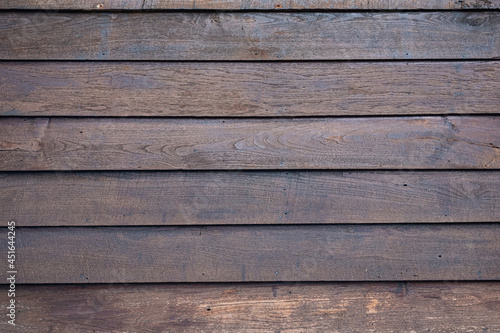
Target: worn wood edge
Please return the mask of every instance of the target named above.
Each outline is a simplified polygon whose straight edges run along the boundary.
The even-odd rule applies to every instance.
[[[78,116],[115,117],[130,116],[153,117],[246,117],[347,116],[459,114],[499,114],[500,69],[496,62],[451,61],[447,62],[363,62],[247,63],[230,63],[86,62],[0,62],[0,89],[5,93],[0,95],[0,116]]]
[[[0,9],[12,9],[21,10],[25,9],[46,10],[83,10],[87,11],[112,10],[460,10],[479,9],[484,10],[500,8],[500,0],[495,0],[486,1],[482,0],[426,0],[422,1],[406,0],[374,0],[370,1],[350,0],[260,0],[245,1],[201,0],[95,0],[78,1],[68,0],[3,0],[0,4]]]
[[[350,332],[368,332],[405,333],[425,331],[430,328],[440,332],[494,332],[500,330],[499,312],[500,308],[500,282],[442,282],[430,283],[410,282],[406,283],[304,283],[137,285],[88,285],[22,286],[16,292],[16,328],[9,325],[6,318],[0,322],[1,332],[17,332],[36,333],[44,331],[57,332],[156,332],[163,331],[208,332],[220,331],[229,332],[301,332],[305,331],[342,332],[348,327]],[[7,315],[7,291],[0,294],[0,311]]]
[[[265,171],[251,172],[233,171],[197,172],[187,171],[155,172],[140,171],[136,172],[68,172],[0,173],[2,188],[0,195],[0,220],[16,222],[18,227],[73,226],[194,225],[235,224],[321,224],[402,223],[500,222],[500,171]]]
[[[289,281],[385,281],[500,280],[500,223],[486,223],[482,224],[410,225],[326,225],[172,227],[26,228],[16,229],[17,283],[22,284],[72,283],[146,283],[177,282],[266,282]],[[7,232],[2,232],[0,239],[6,243]],[[4,272],[8,270],[6,261],[0,265]],[[0,252],[6,258],[7,247],[3,247]]]
[[[447,117],[370,117],[342,118],[231,118],[213,119],[179,118],[160,119],[153,118],[3,118],[0,124],[0,171],[111,170],[268,170],[323,169],[339,170],[352,169],[391,169],[395,170],[414,169],[477,169],[494,170],[500,168],[500,133],[498,129],[500,117],[492,116],[451,116]]]

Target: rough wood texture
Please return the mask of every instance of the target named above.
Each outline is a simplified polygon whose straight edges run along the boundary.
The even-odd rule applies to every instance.
[[[329,118],[269,119],[219,119],[63,118],[4,118],[0,123],[0,170],[9,171],[32,170],[96,170],[253,169],[449,169],[459,168],[500,169],[500,117],[476,117]]]
[[[159,12],[137,13],[58,13],[28,12],[4,12],[0,14],[0,39],[2,43],[0,50],[0,59],[5,59],[144,60],[343,60],[366,59],[423,59],[500,58],[500,16],[495,12],[448,12],[336,13],[199,13],[167,13]]]
[[[401,225],[325,225],[172,227],[40,228],[16,229],[17,256],[18,283],[40,284],[49,283],[114,283],[177,282],[302,281],[399,281],[422,280],[489,280],[500,279],[500,224],[493,224]],[[7,232],[2,232],[0,239],[6,244]],[[6,259],[7,247],[2,247],[0,254]],[[7,261],[0,263],[2,271],[7,271]]]
[[[0,115],[31,116],[206,116],[284,116],[383,115],[499,113],[500,97],[500,68],[496,62],[476,62],[344,63],[319,62],[313,63],[144,63],[126,62],[122,63],[76,62],[2,62],[0,69]]]
[[[435,222],[500,222],[500,172],[387,172],[298,172],[277,172],[152,172],[0,173],[2,188],[0,195],[0,221],[16,221],[17,226],[77,226],[252,224],[404,223]]]
[[[132,10],[153,9],[157,10],[166,9],[180,9],[184,10],[195,9],[245,10],[274,9],[278,10],[295,9],[321,9],[344,10],[409,10],[423,9],[427,10],[482,9],[500,9],[500,0],[398,0],[289,0],[280,1],[276,0],[201,0],[85,0],[81,1],[67,0],[1,0],[0,9],[33,9],[56,10],[60,9],[81,10]]]
[[[466,283],[412,283],[332,283],[212,284],[134,285],[54,286],[23,286],[16,292],[19,310],[16,329],[7,324],[6,320],[0,321],[0,330],[7,333],[72,332],[96,333],[113,332],[269,332],[352,332],[403,333],[431,331],[445,333],[486,332],[500,332],[500,282]],[[7,292],[0,294],[0,309],[6,314]]]

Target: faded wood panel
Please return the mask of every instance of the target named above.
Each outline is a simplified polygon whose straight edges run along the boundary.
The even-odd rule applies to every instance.
[[[18,226],[98,226],[127,225],[202,225],[225,224],[322,224],[353,223],[500,222],[500,172],[387,172],[311,172],[307,171],[291,172],[233,172],[150,172],[0,173],[2,188],[0,195],[0,220],[7,221],[15,220]]]
[[[500,282],[464,283],[430,283],[413,282],[409,283],[369,283],[219,284],[121,285],[64,286],[23,286],[15,293],[19,303],[15,330],[4,320],[0,322],[2,332],[105,332],[164,332],[171,331],[194,332],[295,332],[299,331],[340,332],[349,328],[349,332],[379,332],[383,333],[422,332],[431,328],[437,332],[500,332]],[[0,308],[6,314],[7,292],[0,294]]]
[[[257,119],[216,119],[66,118],[4,118],[0,123],[0,171],[42,170],[164,170],[187,169],[191,170],[228,169],[452,169],[460,168],[495,169],[500,168],[500,117],[466,117],[336,118]]]
[[[435,10],[500,9],[500,0],[422,0],[418,1],[412,0],[373,0],[369,1],[357,0],[254,0],[247,1],[235,0],[109,0],[86,0],[82,1],[66,0],[3,0],[0,4],[0,9],[31,9],[54,10],[110,10],[177,9],[188,10],[192,9],[235,10],[264,10],[275,9],[279,10],[294,9],[367,10]]]
[[[499,113],[500,97],[500,66],[495,62],[441,62],[347,63],[343,62],[283,63],[148,63],[126,62],[122,63],[74,62],[5,62],[0,64],[0,115],[31,116],[187,116],[191,117],[290,116],[385,115]]]
[[[397,225],[229,226],[183,227],[29,228],[16,230],[17,282],[32,284],[63,283],[210,282],[295,281],[387,281],[434,280],[500,280],[500,224],[452,224],[442,225]],[[6,258],[7,247],[0,249],[0,254]],[[1,238],[5,242],[7,233],[3,231]],[[7,272],[6,261],[1,268]]]
[[[137,13],[80,13],[6,12],[0,13],[0,38],[3,46],[0,50],[0,59],[141,60],[342,60],[365,59],[431,59],[500,58],[500,16],[495,12],[448,12],[419,12],[303,13],[167,13],[159,12]]]

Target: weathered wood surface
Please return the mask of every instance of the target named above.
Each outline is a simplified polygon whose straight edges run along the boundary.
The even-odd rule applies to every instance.
[[[330,281],[490,280],[500,279],[500,224],[457,224],[343,225],[231,226],[187,227],[25,228],[16,229],[18,283],[38,284],[55,283],[119,283],[176,282]],[[7,257],[7,246],[0,250],[2,257]],[[7,233],[3,232],[0,239],[5,243]],[[7,271],[6,262],[0,264],[3,271]]]
[[[199,13],[167,13],[159,12],[137,13],[86,13],[6,12],[0,13],[0,59],[11,59],[136,60],[344,60],[367,59],[455,59],[500,58],[500,15],[495,12],[446,12],[424,12],[300,13]]]
[[[268,172],[223,172],[150,172],[0,173],[2,188],[0,195],[0,220],[7,221],[15,220],[18,226],[101,226],[124,225],[202,225],[225,224],[299,224],[461,222],[500,222],[500,172],[450,171],[436,172],[310,172],[306,171]]]
[[[313,283],[215,284],[123,285],[61,286],[23,286],[15,293],[19,311],[15,330],[4,320],[0,322],[0,329],[5,333],[73,332],[98,333],[109,332],[247,332],[346,332],[410,333],[427,331],[453,333],[500,331],[500,282],[464,283],[439,282],[435,283],[411,282],[407,283]],[[0,309],[6,314],[8,301],[6,292],[0,294]]]
[[[148,10],[153,9],[157,10],[166,9],[188,10],[192,9],[231,10],[257,10],[261,9],[268,10],[304,9],[358,10],[436,10],[500,9],[500,0],[421,0],[417,1],[413,0],[311,0],[252,0],[248,1],[236,0],[85,0],[81,1],[67,0],[1,0],[0,9],[11,9],[74,10]]]
[[[0,115],[31,116],[188,116],[193,117],[278,116],[387,115],[500,113],[500,66],[495,62],[465,62],[389,62],[361,63],[357,62],[255,63],[141,63],[134,62],[112,63],[86,62],[0,62]]]
[[[460,169],[468,168],[485,169],[498,169],[500,165],[500,117],[491,116],[467,117],[449,117],[354,118],[237,119],[89,118],[4,118],[0,123],[0,170],[7,171],[36,170],[101,170],[250,169]]]

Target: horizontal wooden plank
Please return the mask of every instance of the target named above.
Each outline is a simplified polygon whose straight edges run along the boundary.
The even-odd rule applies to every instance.
[[[18,310],[15,329],[4,320],[0,322],[2,332],[109,332],[242,332],[344,332],[347,326],[350,332],[423,332],[430,328],[437,332],[500,332],[499,310],[500,306],[500,282],[464,283],[432,283],[412,282],[407,283],[322,283],[222,284],[124,285],[61,286],[22,286],[16,293],[16,309]],[[0,309],[7,315],[7,291],[0,294]]]
[[[293,116],[386,115],[499,113],[500,97],[500,66],[495,62],[402,62],[348,63],[344,62],[268,63],[158,63],[132,62],[114,63],[86,62],[0,62],[0,115],[31,116],[188,116],[192,117]]]
[[[0,195],[0,221],[16,221],[18,226],[101,226],[124,225],[193,225],[232,224],[313,224],[366,223],[473,222],[500,222],[500,172],[388,172],[308,172],[304,171],[274,172],[189,172],[96,172],[58,173],[0,173],[2,188]]]
[[[459,168],[498,169],[500,164],[500,117],[491,116],[465,117],[338,118],[228,119],[98,118],[3,118],[0,124],[0,170],[9,171],[34,170],[100,170],[251,169],[451,169]]]
[[[364,59],[427,59],[500,58],[500,16],[495,12],[460,12],[446,11],[442,12],[405,12],[319,13],[315,12],[297,13],[223,13],[219,12],[171,13],[156,12],[140,13],[86,13],[6,12],[0,13],[0,40],[4,41],[0,53],[0,59],[119,60],[341,60]]]
[[[186,10],[194,9],[227,10],[267,10],[274,9],[279,10],[294,9],[367,10],[437,10],[500,9],[500,0],[422,0],[418,1],[410,0],[373,0],[369,1],[355,0],[288,0],[284,1],[274,0],[253,0],[249,1],[233,0],[115,0],[85,0],[81,1],[67,0],[3,0],[0,4],[0,9],[30,9],[53,10],[159,10],[167,9]]]
[[[323,225],[172,227],[30,228],[16,228],[17,282],[32,284],[57,283],[119,283],[174,282],[307,281],[399,281],[422,280],[500,280],[500,223],[482,224]],[[2,247],[0,254],[6,259],[8,247]],[[7,233],[5,229],[0,238],[6,244]],[[8,271],[5,261],[0,264],[3,271]]]

